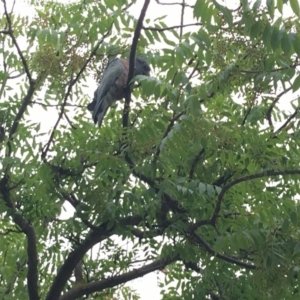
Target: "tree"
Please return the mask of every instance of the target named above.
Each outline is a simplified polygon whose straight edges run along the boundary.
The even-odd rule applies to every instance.
[[[300,208],[298,204],[300,166],[299,137],[299,99],[300,77],[298,71],[300,51],[299,1],[268,0],[265,6],[258,1],[243,1],[232,10],[217,1],[197,0],[191,5],[184,2],[156,1],[157,4],[180,10],[182,17],[177,26],[168,26],[162,17],[148,20],[147,11],[150,0],[145,0],[138,19],[127,13],[134,1],[121,0],[56,2],[52,1],[28,1],[33,14],[28,16],[14,12],[10,1],[2,0],[3,12],[1,19],[1,100],[0,121],[1,177],[0,182],[1,242],[0,293],[2,299],[113,299],[121,290],[125,299],[136,299],[130,288],[119,285],[159,269],[166,273],[162,299],[299,299],[300,232]],[[85,86],[98,79],[107,60],[117,55],[130,59],[129,82],[132,78],[134,57],[138,55],[146,57],[153,70],[152,77],[137,76],[140,87],[126,93],[126,99],[108,113],[101,128],[94,127],[85,107],[93,95],[86,94]],[[42,107],[50,118],[41,122],[34,121]],[[184,14],[193,10],[195,21],[185,23]],[[61,217],[67,202],[74,208]],[[51,124],[52,130],[45,133],[44,124]],[[100,255],[91,254],[91,249],[100,249]],[[176,279],[176,288],[166,285]],[[163,42],[163,48],[155,48],[158,42]],[[124,250],[123,243],[129,243],[130,247]]]

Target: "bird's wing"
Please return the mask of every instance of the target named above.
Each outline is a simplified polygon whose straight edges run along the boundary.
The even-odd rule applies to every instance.
[[[124,71],[124,65],[118,57],[110,61],[104,71],[100,84],[95,92],[94,98],[92,104],[91,102],[90,107],[93,111],[93,115],[94,122],[99,124],[100,126],[104,116],[105,116],[106,112],[111,105],[117,100],[117,95],[118,91],[113,90],[117,87],[114,87],[115,83]]]

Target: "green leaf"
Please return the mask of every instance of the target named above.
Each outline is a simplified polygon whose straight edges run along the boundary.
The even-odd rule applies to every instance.
[[[287,232],[289,228],[290,221],[289,218],[285,218],[283,223],[282,226],[282,230],[283,232]]]
[[[195,4],[193,12],[194,12],[194,16],[200,18],[202,15],[203,10],[204,12],[205,2],[201,0],[197,0]]]
[[[253,12],[256,12],[257,10],[261,5],[261,0],[256,0],[254,4],[253,5],[253,9],[252,7]]]
[[[231,27],[233,23],[233,19],[231,11],[225,6],[219,4],[217,1],[213,0],[214,3],[217,9],[223,13],[224,17],[227,22],[229,26],[230,27]]]
[[[267,25],[265,27],[265,29],[264,29],[262,38],[265,45],[268,45],[272,34],[273,28],[268,22]]]
[[[198,186],[200,196],[204,194],[206,191],[206,185],[201,182],[199,184],[199,188]]]
[[[295,14],[299,17],[300,17],[300,10],[299,1],[297,0],[291,0],[289,1],[292,9]]]
[[[298,56],[300,56],[300,37],[298,36],[291,35],[291,38],[295,38],[294,41],[293,45],[294,49]]]
[[[288,35],[286,32],[283,32],[282,38],[281,41],[281,47],[285,54],[286,55],[288,55],[291,49],[291,44],[289,40]]]
[[[293,92],[294,92],[300,89],[300,75],[298,75],[294,81],[292,87]]]
[[[296,243],[296,245],[294,247],[293,252],[293,256],[295,256],[300,253],[300,243]]]
[[[274,52],[277,49],[280,44],[283,34],[283,31],[278,29],[276,26],[273,30],[271,37],[270,43],[272,48],[273,48]]]
[[[262,27],[262,22],[260,21],[258,21],[254,23],[250,30],[250,36],[252,39],[257,38],[258,38],[262,30],[263,26]]]
[[[293,210],[290,214],[290,218],[292,223],[296,226],[297,226],[297,221],[298,217],[297,219],[297,213],[294,211]]]
[[[277,8],[280,12],[282,15],[283,11],[283,0],[277,0]]]
[[[268,12],[272,19],[274,18],[274,14],[275,6],[274,0],[267,0],[267,6]]]

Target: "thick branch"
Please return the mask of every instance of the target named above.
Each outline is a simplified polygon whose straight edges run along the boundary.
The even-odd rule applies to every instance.
[[[65,294],[58,299],[61,300],[70,300],[77,299],[85,295],[89,295],[95,292],[99,292],[112,287],[125,283],[129,281],[143,276],[154,271],[159,270],[163,268],[167,265],[171,263],[176,261],[179,257],[174,257],[172,258],[160,259],[144,266],[138,269],[133,270],[121,275],[109,277],[109,278],[89,283],[82,287],[75,286]]]
[[[228,262],[247,268],[255,269],[258,268],[254,265],[243,262],[235,258],[226,255],[220,254],[216,254],[212,247],[196,233],[194,231],[199,227],[205,225],[213,225],[215,222],[214,217],[209,220],[202,220],[195,223],[189,226],[185,234],[187,238],[203,248],[209,253],[215,255],[219,258]],[[162,197],[165,202],[172,211],[178,213],[186,213],[186,209],[181,206],[179,202],[171,197],[167,193],[163,193]],[[146,183],[153,188],[154,188],[157,193],[159,192],[159,188],[156,186],[155,182],[148,178],[143,174],[138,173],[133,170],[133,175],[141,180]],[[231,184],[224,187],[220,194],[221,194],[224,189],[224,193],[226,192],[225,188]],[[245,181],[244,177],[238,182]],[[131,162],[131,166],[134,166],[132,160]],[[296,172],[300,175],[300,170]],[[253,176],[258,176],[258,174],[254,174]],[[277,173],[273,175],[278,175]],[[259,178],[255,177],[253,178]],[[252,178],[248,179],[249,180]]]
[[[21,107],[20,108],[16,116],[12,126],[9,132],[9,139],[11,139],[13,134],[16,132],[18,125],[18,124],[22,117],[25,111],[28,104],[30,104],[30,101],[32,96],[34,92],[34,85],[31,85],[28,90],[26,96],[23,98]]]
[[[0,191],[3,196],[4,202],[11,212],[12,217],[14,222],[18,225],[25,234],[27,239],[27,258],[28,262],[27,281],[27,287],[30,300],[36,300],[40,299],[38,292],[38,261],[37,248],[36,235],[34,227],[26,220],[23,217],[16,209],[13,201],[10,196],[9,192],[8,183],[8,179],[6,176],[1,179],[0,184]]]
[[[131,92],[129,86],[129,84],[132,79],[134,74],[135,60],[135,55],[137,46],[141,31],[143,23],[150,0],[145,0],[144,4],[139,17],[132,42],[129,60],[129,70],[128,74],[127,87],[125,95],[125,101],[123,115],[123,127],[128,127],[129,116],[129,112],[131,99]]]
[[[89,235],[87,237],[77,248],[70,252],[67,258],[64,263],[59,270],[57,275],[54,279],[46,298],[46,300],[55,300],[60,298],[60,295],[63,290],[66,283],[71,276],[73,271],[76,267],[79,262],[83,257],[93,246],[102,241],[113,235],[114,233],[115,226],[113,226],[109,229],[107,229],[108,221],[97,228],[97,230],[91,230]],[[119,224],[124,226],[129,225],[138,225],[143,219],[139,216],[132,216],[120,220]]]
[[[74,274],[76,283],[82,283],[84,279],[83,278],[83,274],[82,267],[83,263],[81,259],[77,264],[74,270]]]

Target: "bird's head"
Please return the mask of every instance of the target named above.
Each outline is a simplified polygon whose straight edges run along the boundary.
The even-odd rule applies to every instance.
[[[151,70],[149,65],[146,60],[140,57],[137,57],[135,61],[135,69],[134,76],[139,75],[151,76],[150,75],[150,70]]]

